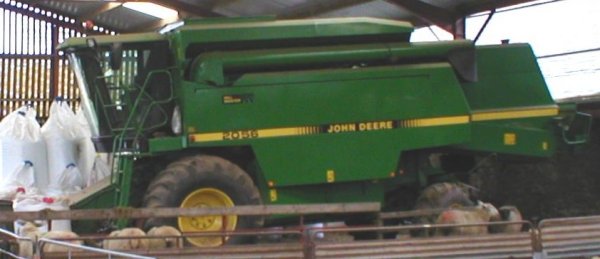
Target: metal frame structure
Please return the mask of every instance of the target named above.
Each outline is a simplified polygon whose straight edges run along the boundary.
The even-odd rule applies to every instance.
[[[458,1],[449,5],[445,3],[434,3],[430,1],[416,0],[386,0],[382,1],[396,6],[413,15],[410,19],[417,27],[436,25],[460,38],[464,38],[464,25],[465,17],[472,14],[488,11],[509,6],[530,2],[534,0],[512,0]],[[343,9],[357,7],[361,5],[367,5],[378,1],[372,0],[332,0],[328,1],[305,1],[271,14],[280,19],[298,19],[312,17],[317,17],[326,13]],[[104,2],[78,15],[77,20],[82,21],[90,20],[97,24],[116,31],[129,32],[159,28],[167,22],[160,19],[150,19],[141,25],[126,29],[112,28],[106,20],[107,13],[112,12],[126,2],[132,2],[125,0],[115,0],[117,1]],[[231,16],[231,14],[226,14],[219,10],[219,1],[214,1],[199,3],[192,3],[188,1],[176,0],[169,1],[163,0],[155,0],[151,2],[179,11],[179,18],[198,17],[205,17],[210,18]],[[77,6],[78,2],[94,2],[92,1],[79,1],[75,0],[65,1],[64,5],[53,5],[51,1],[18,0],[22,3],[50,10],[58,13],[65,12],[64,8],[69,8]]]
[[[110,34],[115,32],[103,28],[89,31],[80,26],[77,19],[51,11],[43,10],[34,6],[13,1],[0,1],[0,9],[2,16],[3,36],[0,51],[0,83],[1,87],[0,96],[0,119],[19,107],[27,104],[35,107],[39,117],[43,120],[47,117],[50,104],[55,97],[60,96],[69,101],[75,109],[79,96],[79,91],[75,84],[75,80],[65,57],[57,50],[57,46],[67,38],[89,34],[102,33]]]
[[[197,248],[188,247],[181,249],[136,250],[123,253],[85,246],[72,245],[66,239],[61,241],[44,239],[38,240],[35,244],[39,252],[46,243],[72,248],[74,251],[39,254],[46,258],[84,257],[113,256],[135,258],[174,256],[181,258],[192,258],[200,255],[224,257],[239,255],[266,258],[354,258],[362,257],[427,258],[555,258],[595,256],[600,254],[600,216],[548,219],[540,221],[537,225],[527,221],[481,223],[465,224],[415,225],[381,226],[381,224],[352,227],[313,227],[305,225],[301,220],[298,227],[286,229],[266,229],[256,230],[248,229],[232,232],[225,231],[196,233],[183,233],[182,238],[190,237],[243,235],[264,236],[288,236],[285,242],[264,241],[258,244]],[[160,212],[160,216],[170,216],[183,213],[187,215],[199,216],[219,214],[224,216],[230,213],[243,214],[267,214],[271,213],[308,215],[318,213],[375,213],[382,219],[414,217],[416,215],[436,215],[434,211],[407,211],[388,213],[378,213],[378,204],[356,203],[331,207],[327,205],[263,206],[251,206],[231,208],[219,211],[209,208],[188,209],[172,208]],[[411,237],[407,235],[382,239],[384,233],[407,233],[412,230],[500,225],[506,224],[522,224],[522,231],[515,233],[502,233],[462,236]],[[37,219],[78,219],[84,217],[91,219],[99,219],[97,210],[74,210],[62,212],[44,212],[33,217],[32,212],[23,212],[3,214],[0,222],[16,218]],[[100,214],[105,216],[109,214],[123,218],[154,217],[157,215],[145,209],[132,209],[114,214],[118,210],[112,209]],[[333,240],[320,237],[322,235],[346,235],[360,232],[378,233],[379,238],[371,240]],[[0,228],[0,233],[4,241],[27,240]],[[103,235],[84,235],[80,240],[91,240],[106,239]]]

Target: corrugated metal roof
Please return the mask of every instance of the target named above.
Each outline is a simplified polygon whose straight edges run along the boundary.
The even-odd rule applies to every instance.
[[[373,1],[360,4],[324,13],[315,15],[315,17],[343,17],[364,16],[382,18],[400,20],[404,19],[406,20],[415,21],[416,17],[410,12],[397,5],[390,3],[386,1],[381,0],[379,1]]]
[[[115,28],[119,31],[143,31],[148,29],[144,26],[147,24],[153,24],[159,21],[160,19],[150,15],[132,10],[121,6],[101,13],[95,16],[93,19],[96,23],[105,25],[110,28]]]
[[[278,1],[277,0],[273,1],[241,0],[236,1],[221,1],[221,4],[217,4],[214,9],[217,12],[222,14],[226,16],[249,16],[272,15],[276,15],[284,11],[289,8],[293,8],[296,6],[310,2],[306,0]]]
[[[180,18],[189,17],[229,17],[252,16],[274,15],[284,19],[291,18],[366,16],[408,21],[418,26],[433,24],[448,28],[458,19],[476,12],[527,2],[534,0],[329,0],[325,1],[321,0],[155,0],[151,2],[178,10]],[[106,1],[78,0],[59,1],[55,0],[20,0],[20,2],[76,18],[79,23],[89,20],[102,27],[119,32],[149,31],[157,29],[166,22],[158,18],[119,6],[127,0]]]
[[[53,1],[43,0],[38,2],[40,6],[48,7],[52,9],[62,10],[66,14],[71,14],[79,17],[80,16],[93,12],[99,8],[101,8],[105,3],[98,1],[77,2],[61,1]]]

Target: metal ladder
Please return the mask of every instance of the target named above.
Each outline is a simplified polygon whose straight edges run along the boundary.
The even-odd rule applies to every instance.
[[[141,87],[132,87],[128,85],[120,86],[107,86],[108,90],[117,91],[109,94],[116,94],[120,97],[114,102],[106,100],[99,100],[102,106],[104,116],[108,116],[111,112],[127,112],[126,119],[123,125],[114,125],[109,120],[110,132],[114,137],[112,147],[111,176],[111,183],[115,188],[114,204],[119,207],[128,205],[130,189],[133,171],[133,164],[134,160],[144,155],[140,145],[146,132],[167,125],[168,121],[168,115],[161,106],[170,102],[174,99],[173,80],[170,69],[171,68],[154,70],[148,73]],[[169,88],[170,95],[161,100],[155,100],[147,91],[149,85],[152,78],[159,74],[165,74],[170,82],[164,86]],[[164,120],[154,125],[145,125],[151,110],[156,106],[166,115]],[[141,104],[143,100],[149,103],[144,108]],[[124,221],[117,224],[120,225],[124,224]]]

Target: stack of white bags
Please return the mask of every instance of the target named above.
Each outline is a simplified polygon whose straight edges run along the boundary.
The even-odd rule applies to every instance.
[[[31,107],[24,106],[6,116],[0,123],[0,191],[1,199],[12,199],[19,187],[29,192],[44,189],[48,186],[47,155],[46,146],[39,125],[35,119],[36,113]]]
[[[97,182],[110,174],[106,162],[97,155],[91,139],[91,134],[89,126],[79,111],[79,115],[74,114],[67,103],[58,97],[51,105],[49,118],[41,128],[36,119],[36,113],[34,109],[28,106],[21,107],[4,118],[0,123],[0,200],[13,200],[13,211],[35,211],[44,209],[63,210],[69,210],[67,195],[77,192]],[[70,223],[67,221],[62,224],[53,224],[53,230],[70,230]],[[19,224],[15,222],[15,231],[19,228]]]

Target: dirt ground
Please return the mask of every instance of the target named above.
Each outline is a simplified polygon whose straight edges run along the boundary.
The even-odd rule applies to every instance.
[[[483,179],[488,182],[482,187],[489,187],[482,191],[483,199],[487,199],[497,206],[508,205],[515,205],[521,210],[525,218],[532,220],[550,218],[595,215],[600,215],[600,121],[596,119],[591,135],[591,140],[587,145],[578,147],[568,152],[562,152],[552,159],[535,164],[519,164],[502,166],[501,174]]]

